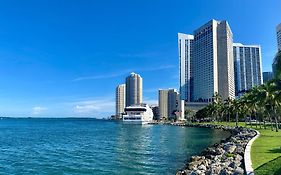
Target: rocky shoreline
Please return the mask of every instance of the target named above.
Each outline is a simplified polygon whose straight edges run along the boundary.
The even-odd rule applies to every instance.
[[[194,127],[203,127],[208,128],[225,130],[230,132],[231,136],[217,144],[214,145],[203,150],[201,154],[197,156],[192,156],[188,162],[186,167],[176,173],[178,175],[185,175],[189,174],[194,175],[239,175],[245,174],[244,155],[245,149],[248,142],[257,134],[255,130],[241,127],[234,127],[218,125],[206,124],[188,124],[174,123],[171,125]]]

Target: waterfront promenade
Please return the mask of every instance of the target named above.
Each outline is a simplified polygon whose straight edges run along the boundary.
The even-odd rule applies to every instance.
[[[257,175],[276,174],[281,174],[281,142],[280,144],[281,137],[281,133],[273,131],[269,128],[263,129],[258,126],[253,126],[247,125],[243,122],[239,122],[239,127],[235,127],[235,122],[215,122],[213,123],[171,123],[172,125],[176,125],[194,127],[209,127],[217,129],[229,130],[232,134],[232,136],[226,140],[224,140],[219,144],[213,146],[203,151],[201,155],[197,156],[194,156],[189,160],[187,165],[184,170],[180,170],[177,174],[190,174],[194,173],[201,174],[199,173],[212,174],[226,173],[241,174],[253,174]],[[239,166],[239,159],[241,163],[240,168],[235,167],[234,164]],[[228,145],[236,146],[236,148],[232,147],[230,150]],[[253,139],[259,132],[260,134],[257,138]],[[254,143],[248,144],[250,140]],[[245,157],[240,160],[241,156]],[[207,159],[211,157],[211,161]],[[213,163],[209,166],[208,163]],[[252,169],[254,172],[249,171]],[[246,167],[247,171],[244,171]]]

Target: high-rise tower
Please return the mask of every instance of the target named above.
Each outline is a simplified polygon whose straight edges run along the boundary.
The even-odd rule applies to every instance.
[[[194,31],[194,45],[192,59],[192,66],[193,88],[193,97],[195,101],[210,102],[214,93],[217,92],[222,96],[222,99],[231,98],[235,98],[234,71],[233,53],[232,38],[232,33],[227,21],[220,21],[212,20],[207,23]]]
[[[278,49],[280,52],[281,48],[281,22],[276,28],[277,40]]]
[[[178,33],[178,39],[179,59],[179,66],[180,90],[180,96],[181,100],[190,101],[192,101],[192,96],[191,96],[193,91],[192,86],[192,81],[191,76],[192,78],[191,71],[192,70],[191,67],[192,65],[191,60],[193,49],[193,42],[194,38],[193,35],[189,35],[181,33]]]
[[[124,113],[125,103],[125,84],[120,84],[122,85],[118,85],[116,88],[116,118],[120,119],[121,117],[122,119],[122,114]]]
[[[235,86],[236,96],[240,96],[242,95],[248,90],[255,86],[261,85],[263,83],[262,72],[261,51],[261,47],[258,45],[243,45],[239,43],[234,43],[233,45],[233,49],[235,69]]]
[[[281,52],[281,22],[276,28],[277,41],[278,51],[279,52]],[[276,76],[275,73],[276,73],[277,65],[277,57],[275,57],[273,61],[272,66],[273,75]]]
[[[126,106],[139,105],[142,103],[142,79],[140,75],[139,74],[131,73],[126,79]]]

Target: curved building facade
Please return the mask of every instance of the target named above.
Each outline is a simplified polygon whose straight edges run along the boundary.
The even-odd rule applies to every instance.
[[[142,93],[143,82],[142,77],[138,74],[132,73],[127,77],[126,78],[126,106],[138,105],[142,104],[142,97],[143,91]]]

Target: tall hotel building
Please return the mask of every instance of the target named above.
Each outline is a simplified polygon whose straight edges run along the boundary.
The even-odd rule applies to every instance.
[[[181,93],[181,99],[189,101],[188,97],[186,98],[185,94],[190,94],[190,101],[211,102],[213,94],[217,92],[221,95],[223,99],[231,98],[235,98],[234,70],[233,51],[233,46],[232,33],[227,21],[220,21],[212,20],[207,23],[193,32],[194,39],[188,44],[190,44],[187,48],[185,45],[185,51],[181,51],[183,47],[181,42],[185,35],[179,34],[179,55],[180,63],[186,63],[185,58],[190,58],[190,69],[185,69],[185,71],[182,71],[183,64],[180,64],[180,79],[187,79],[190,83],[189,87],[191,87],[190,89],[186,88],[188,92],[183,95]],[[188,51],[188,47],[191,51],[191,52]],[[182,83],[180,82],[182,88]]]
[[[191,95],[193,91],[192,85],[191,74],[191,57],[193,50],[193,44],[194,36],[180,33],[178,33],[178,42],[179,54],[179,58],[180,84],[180,97],[182,100],[191,101],[193,100]]]
[[[248,90],[255,86],[261,85],[263,82],[262,74],[261,55],[261,47],[258,45],[243,45],[239,43],[234,43],[233,45],[233,49],[235,69],[235,86],[236,96],[239,96],[238,97],[242,95]]]
[[[120,84],[122,85],[118,85],[116,88],[116,118],[121,119],[122,117],[123,112],[124,114],[125,102],[125,84]]]
[[[131,73],[126,79],[126,106],[139,105],[142,103],[142,78],[139,74]]]

